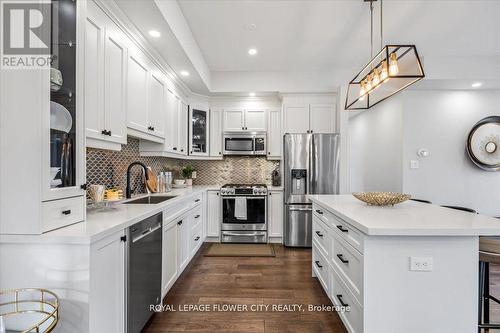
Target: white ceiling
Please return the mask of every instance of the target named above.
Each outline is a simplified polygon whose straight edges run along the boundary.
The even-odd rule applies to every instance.
[[[331,90],[352,77],[370,58],[369,37],[369,5],[361,0],[181,0],[177,0],[178,5],[185,20],[188,33],[197,44],[212,79],[201,84],[191,77],[185,82],[196,91],[208,90],[213,92],[236,91]],[[385,0],[384,5],[384,43],[415,43],[421,56],[433,69],[438,63],[442,68],[443,59],[454,59],[454,64],[481,63],[481,56],[500,62],[500,1],[461,0]],[[147,31],[152,25],[161,24],[161,17],[152,13],[157,7],[153,6],[148,10],[141,9],[146,3],[155,2],[160,8],[162,2],[170,2],[174,0],[137,1],[117,0],[126,4],[120,5],[140,29]],[[380,49],[378,11],[380,0],[375,5],[375,50]],[[160,53],[167,56],[172,51],[165,41],[152,41]],[[450,68],[444,78],[433,77],[433,73],[426,73],[430,79],[451,79],[456,68]],[[259,54],[251,58],[247,52],[250,47],[258,48]],[[252,30],[245,28],[249,24],[255,24],[256,28]],[[184,64],[179,60],[180,66],[189,66],[189,61]],[[467,72],[468,65],[458,69]],[[184,51],[184,57],[189,58],[189,52]],[[162,22],[165,27],[169,27],[168,22]],[[462,73],[461,77],[471,76]]]

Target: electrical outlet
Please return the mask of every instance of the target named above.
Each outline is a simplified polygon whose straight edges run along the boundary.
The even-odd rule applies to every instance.
[[[411,160],[410,163],[410,168],[413,169],[419,169],[419,161],[417,160]]]
[[[433,258],[431,257],[410,257],[410,271],[432,271],[433,269]]]

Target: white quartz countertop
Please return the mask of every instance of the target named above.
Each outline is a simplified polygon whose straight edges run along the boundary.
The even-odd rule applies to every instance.
[[[411,201],[407,201],[397,205],[384,207],[370,206],[349,195],[313,195],[309,197],[312,202],[320,205],[367,235],[427,236],[489,236],[493,235],[500,236],[500,219],[465,212],[442,207],[435,205]]]
[[[170,192],[156,195],[161,195],[176,196],[176,197],[157,204],[122,204],[118,203],[109,208],[102,210],[87,210],[86,221],[78,223],[65,227],[40,235],[0,235],[0,242],[24,242],[84,244],[92,243],[114,233],[124,229],[148,217],[178,205],[190,197],[208,190],[221,188],[219,185],[210,185],[206,186],[196,186],[179,189],[174,189]],[[184,214],[183,209],[179,206],[179,214]]]

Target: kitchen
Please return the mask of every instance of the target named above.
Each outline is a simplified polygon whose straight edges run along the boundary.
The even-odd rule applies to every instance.
[[[39,328],[44,332],[224,331],[237,332],[449,332],[494,331],[497,322],[495,236],[499,235],[499,171],[498,53],[496,12],[500,1],[453,1],[460,23],[443,24],[442,15],[449,15],[450,2],[400,1],[252,1],[248,2],[148,0],[139,2],[118,0],[63,0],[31,5],[52,23],[35,32],[41,41],[48,41],[51,67],[11,68],[2,61],[0,85],[0,329],[24,331],[47,315]],[[378,200],[369,196],[377,191],[392,192],[390,200],[408,200],[390,207],[369,206],[351,195],[367,191],[362,200]],[[46,298],[48,310],[30,317],[17,310],[21,300]],[[436,39],[399,20],[403,17],[437,32]],[[455,28],[461,32],[461,39],[450,38]],[[4,1],[0,2],[5,13],[13,9]],[[342,27],[357,27],[348,34]],[[462,23],[471,12],[474,18]]]

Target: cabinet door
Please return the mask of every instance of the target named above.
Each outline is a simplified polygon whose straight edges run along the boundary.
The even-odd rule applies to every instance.
[[[219,191],[208,191],[207,198],[207,236],[212,237],[219,237],[220,226],[221,222],[221,206],[220,195]]]
[[[189,113],[189,119],[188,121],[190,129],[189,132],[189,146],[190,144],[189,153],[191,155],[204,156],[208,156],[209,146],[208,148],[209,140],[209,114],[208,110],[203,110],[196,108],[190,108]]]
[[[166,110],[165,85],[161,77],[154,74],[152,74],[149,79],[149,102],[148,129],[149,133],[158,137],[165,138],[165,119],[167,111]]]
[[[90,268],[90,305],[90,332],[124,332],[125,327],[125,243],[120,238],[125,235],[123,230],[102,240],[97,242],[91,246]]]
[[[181,100],[179,105],[178,130],[179,137],[178,138],[180,153],[183,155],[187,155],[188,149],[188,118],[189,108],[187,104]]]
[[[185,217],[177,222],[177,264],[178,274],[181,274],[187,265],[189,261],[189,236],[190,232],[189,225],[189,217]]]
[[[314,133],[335,133],[335,106],[332,104],[310,104],[310,130]]]
[[[210,156],[215,157],[222,157],[222,110],[218,109],[211,109],[210,112]]]
[[[270,227],[269,236],[272,237],[283,237],[283,211],[284,207],[283,196],[283,191],[270,191],[268,199],[269,205],[269,229]]]
[[[224,131],[243,131],[244,129],[244,110],[242,109],[226,109],[222,112],[224,113],[223,124]]]
[[[308,104],[302,104],[298,105],[284,105],[284,133],[308,133],[309,127],[309,108]]]
[[[201,214],[202,209],[195,209],[191,217],[190,226],[190,230],[189,243],[190,241],[189,249],[190,253],[189,254],[190,259],[193,258],[196,253],[200,247],[203,241],[202,237],[203,227],[202,220],[203,222],[202,212]]]
[[[137,52],[128,55],[128,78],[127,83],[128,87],[127,94],[127,126],[133,129],[149,134],[148,127],[148,103],[148,77],[149,75],[147,67],[139,52]]]
[[[246,131],[266,131],[267,126],[266,125],[267,122],[266,111],[265,109],[246,109],[245,112],[245,124],[244,126]]]
[[[106,19],[104,15],[96,6],[94,2],[89,2],[88,7],[87,16],[85,22],[84,75],[84,80],[85,92],[84,97],[86,137],[90,138],[103,139],[104,121],[104,78],[103,74],[104,62],[104,51],[105,25]]]
[[[268,136],[267,134],[268,141],[267,145],[268,149],[268,158],[281,158],[282,152],[281,154],[283,142],[281,130],[281,110],[277,108],[278,109],[272,109],[268,110]]]
[[[162,299],[166,294],[175,281],[177,277],[177,233],[177,228],[178,226],[176,222],[173,222],[163,227],[162,254]]]
[[[165,142],[166,151],[176,153],[178,148],[178,139],[179,133],[178,122],[179,104],[180,100],[171,89],[167,89],[166,94],[167,105],[166,114],[167,120],[166,124],[167,128]]]
[[[105,88],[104,93],[105,106],[104,119],[104,129],[112,133],[106,137],[106,141],[109,141],[121,144],[127,144],[126,121],[127,118],[125,105],[126,97],[126,85],[127,49],[124,43],[125,36],[117,31],[119,27],[113,27],[109,26],[106,31],[105,48],[104,84]]]

